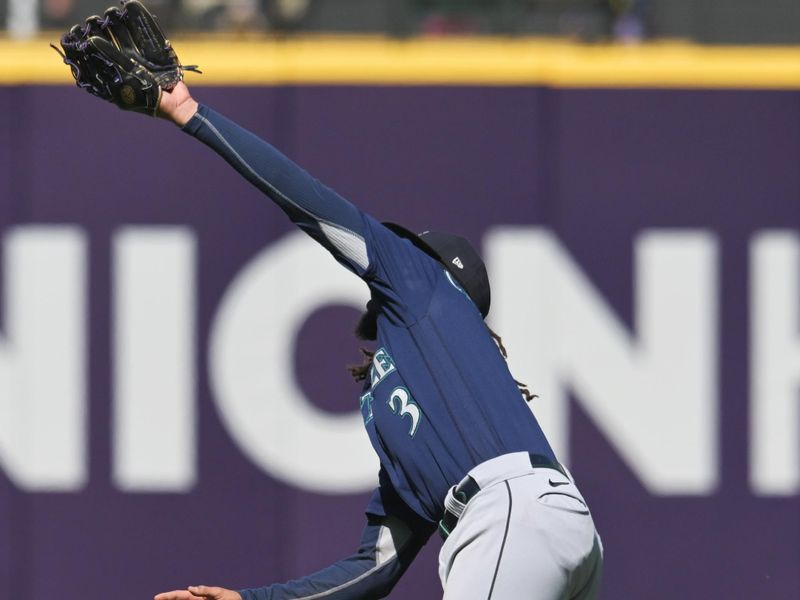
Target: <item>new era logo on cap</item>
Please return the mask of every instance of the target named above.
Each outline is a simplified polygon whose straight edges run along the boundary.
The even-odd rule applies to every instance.
[[[457,255],[451,262],[460,269],[463,270],[464,266],[461,260]]]

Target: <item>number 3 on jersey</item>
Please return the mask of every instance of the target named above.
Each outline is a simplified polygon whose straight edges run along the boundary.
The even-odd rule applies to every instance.
[[[388,402],[388,404],[393,413],[398,414],[401,418],[407,415],[411,417],[411,426],[408,434],[413,437],[417,430],[421,414],[419,407],[414,401],[407,389],[403,387],[397,387],[391,393]]]

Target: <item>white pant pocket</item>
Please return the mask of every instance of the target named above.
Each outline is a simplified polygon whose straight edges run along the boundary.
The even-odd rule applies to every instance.
[[[548,507],[572,513],[587,515],[590,514],[588,507],[584,501],[578,497],[564,492],[548,492],[538,496],[538,501],[542,504]]]

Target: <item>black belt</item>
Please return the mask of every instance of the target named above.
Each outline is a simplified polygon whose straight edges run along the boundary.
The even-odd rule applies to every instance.
[[[480,485],[470,476],[468,476],[457,485],[453,491],[453,496],[460,502],[465,505],[480,491]],[[559,463],[543,455],[533,453],[529,453],[530,463],[533,468],[546,468],[555,470],[569,478],[563,466]],[[445,508],[442,519],[439,523],[439,532],[443,539],[446,539],[453,530],[457,524],[459,519],[458,515]]]

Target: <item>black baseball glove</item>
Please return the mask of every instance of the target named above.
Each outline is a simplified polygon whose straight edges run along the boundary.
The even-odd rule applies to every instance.
[[[155,116],[163,90],[171,90],[183,77],[183,70],[199,71],[196,66],[183,66],[154,17],[138,0],[122,1],[121,8],[113,7],[106,10],[103,17],[90,16],[83,25],[75,25],[61,37],[62,52],[52,45],[70,67],[77,86],[126,110],[131,110]]]

